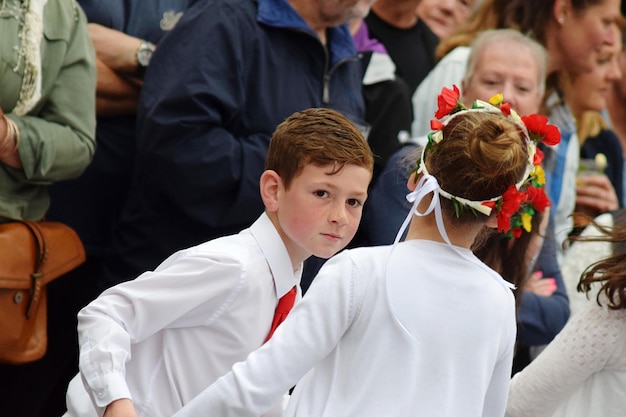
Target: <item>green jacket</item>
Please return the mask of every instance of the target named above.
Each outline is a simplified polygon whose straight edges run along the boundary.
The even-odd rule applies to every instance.
[[[9,0],[0,4],[0,106],[8,117],[15,121],[21,133],[19,152],[23,165],[23,170],[17,170],[0,163],[0,222],[20,218],[39,220],[44,216],[49,205],[47,186],[57,181],[79,176],[89,164],[95,150],[95,99],[96,83],[95,54],[87,29],[85,16],[74,0],[53,0],[46,3],[43,18],[44,32],[40,50],[42,65],[41,99],[24,116],[16,115],[12,110],[18,102],[24,73],[23,57],[24,51],[19,35],[24,24],[19,21],[21,0]]]

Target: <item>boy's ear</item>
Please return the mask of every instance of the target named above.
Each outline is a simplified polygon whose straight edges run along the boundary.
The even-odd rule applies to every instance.
[[[272,170],[265,170],[262,174],[260,180],[260,192],[262,200],[267,211],[272,212],[277,212],[279,205],[278,203],[279,199],[279,189],[282,184],[282,180],[278,174]]]

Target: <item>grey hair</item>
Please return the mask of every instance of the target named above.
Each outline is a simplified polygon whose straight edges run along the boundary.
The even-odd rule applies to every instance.
[[[538,42],[514,29],[493,29],[482,31],[474,40],[471,45],[471,51],[468,58],[464,79],[465,84],[469,83],[474,74],[477,60],[485,49],[490,47],[495,44],[504,43],[508,45],[512,48],[525,48],[530,52],[537,64],[539,80],[538,97],[541,98],[545,91],[545,83],[547,75],[547,71],[548,57],[546,49]]]

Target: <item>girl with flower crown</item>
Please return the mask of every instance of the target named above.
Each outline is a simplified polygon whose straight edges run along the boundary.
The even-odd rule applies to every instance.
[[[536,179],[538,159],[533,133],[529,132],[520,118],[507,107],[477,101],[471,109],[465,109],[446,94],[439,97],[442,118],[432,124],[435,129],[414,173],[408,181],[413,207],[403,227],[408,227],[407,240],[393,245],[352,249],[342,252],[324,265],[303,299],[292,311],[271,340],[185,406],[174,417],[216,415],[223,416],[260,416],[289,387],[296,385],[284,416],[430,416],[502,417],[505,409],[516,333],[515,304],[510,284],[472,254],[470,247],[485,225],[508,230],[519,213],[540,209],[528,189]]]
[[[550,218],[547,210],[542,216],[533,216],[532,229],[520,227],[522,217],[517,217],[514,233],[492,233],[479,239],[472,248],[480,259],[516,286],[517,316],[518,327],[516,352],[514,360],[515,369],[520,369],[530,361],[530,347],[548,344],[565,324],[569,316],[568,299],[557,260],[557,244],[552,223],[543,231],[539,217]],[[538,112],[543,90],[547,58],[544,48],[536,42],[511,28],[483,31],[472,44],[467,71],[462,83],[462,101],[468,105],[477,99],[487,100],[496,93],[505,92],[504,98],[518,112],[525,115]],[[394,155],[370,191],[361,226],[368,234],[372,245],[389,244],[393,242],[396,232],[409,211],[406,201],[406,174],[421,150],[415,145],[407,145]],[[457,101],[455,89],[449,89],[452,104]]]

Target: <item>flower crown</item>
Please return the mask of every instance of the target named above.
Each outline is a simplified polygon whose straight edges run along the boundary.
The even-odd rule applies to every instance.
[[[441,188],[439,194],[453,202],[457,218],[465,207],[489,216],[495,208],[498,222],[497,230],[507,236],[521,237],[522,229],[528,232],[532,231],[532,218],[536,212],[543,212],[550,202],[544,190],[545,174],[541,165],[544,155],[537,147],[538,141],[547,145],[557,145],[562,137],[557,127],[548,123],[548,118],[542,115],[536,114],[521,117],[511,108],[509,103],[504,103],[502,94],[498,94],[490,98],[488,103],[477,99],[469,109],[460,101],[460,92],[455,84],[452,89],[444,87],[438,98],[438,109],[435,113],[436,120],[431,120],[432,132],[428,134],[428,143],[422,148],[422,156],[417,162],[416,173],[428,174],[424,161],[428,151],[444,139],[443,129],[450,121],[460,114],[476,111],[503,114],[514,122],[526,141],[529,158],[525,173],[518,183],[510,186],[501,196],[481,201],[475,201],[452,195]]]

